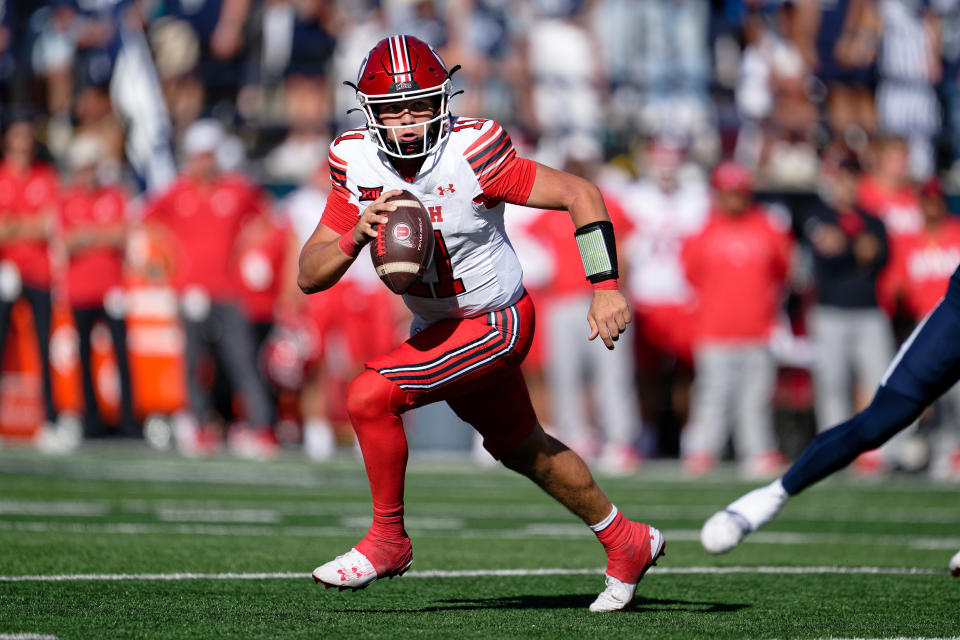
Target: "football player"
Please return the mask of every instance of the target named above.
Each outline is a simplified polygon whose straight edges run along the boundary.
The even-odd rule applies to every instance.
[[[618,274],[614,233],[599,190],[591,182],[518,157],[507,132],[495,121],[451,116],[451,73],[431,46],[410,35],[393,35],[377,43],[362,62],[355,89],[367,126],[346,131],[331,143],[329,156],[333,189],[316,230],[301,251],[298,284],[306,293],[321,291],[335,284],[395,207],[384,200],[405,188],[417,196],[430,211],[435,237],[434,255],[426,276],[403,297],[414,317],[409,339],[391,352],[370,361],[348,388],[347,407],[362,452],[373,500],[373,523],[367,535],[348,552],[318,567],[312,574],[318,583],[356,590],[378,579],[403,574],[412,563],[412,547],[403,525],[403,488],[408,449],[400,414],[412,408],[443,400],[484,437],[484,447],[507,467],[527,476],[592,528],[607,552],[606,588],[590,607],[590,611],[614,611],[629,605],[641,577],[663,552],[664,538],[656,528],[629,520],[606,498],[583,461],[574,452],[544,432],[536,418],[519,366],[530,346],[534,325],[534,306],[522,287],[519,262],[504,232],[504,202],[544,209],[567,210],[572,218],[586,274],[595,290],[587,318],[591,340],[599,337],[611,350],[631,319],[627,303],[617,288]]]
[[[717,554],[730,551],[749,534],[773,519],[790,497],[847,465],[863,452],[876,448],[916,420],[924,409],[960,379],[960,343],[956,339],[960,332],[960,266],[951,277],[946,295],[918,326],[904,343],[888,368],[870,405],[851,419],[818,435],[786,473],[771,484],[749,492],[709,518],[701,529],[701,542],[707,552]],[[960,577],[960,551],[950,560],[949,567],[955,577]]]

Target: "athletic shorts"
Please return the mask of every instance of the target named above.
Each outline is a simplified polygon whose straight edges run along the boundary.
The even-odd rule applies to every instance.
[[[532,300],[525,294],[513,306],[471,318],[445,320],[429,325],[388,354],[368,361],[366,365],[397,385],[404,394],[402,405],[405,410],[444,400],[461,419],[473,426],[484,437],[484,447],[497,459],[530,435],[537,421],[523,377],[519,367],[530,347],[534,333],[535,315]]]
[[[348,369],[357,372],[365,361],[393,347],[400,339],[397,335],[393,307],[393,295],[383,286],[381,291],[342,281],[322,294],[308,296],[309,314],[319,339],[319,345],[313,359],[322,361],[332,350],[336,350],[348,359]]]
[[[907,396],[929,404],[956,383],[960,377],[960,268],[952,278],[945,298],[921,322],[901,347],[881,381],[882,385]]]

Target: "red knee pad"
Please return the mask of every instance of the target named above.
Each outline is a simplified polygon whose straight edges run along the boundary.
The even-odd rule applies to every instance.
[[[398,415],[410,407],[410,400],[406,392],[397,385],[371,369],[365,369],[348,385],[346,404],[347,410],[354,424],[358,422],[373,419],[388,414]]]

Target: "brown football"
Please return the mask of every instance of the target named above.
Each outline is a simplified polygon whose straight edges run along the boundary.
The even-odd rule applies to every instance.
[[[371,247],[371,255],[377,274],[390,290],[398,294],[404,294],[419,281],[431,259],[434,247],[434,234],[429,213],[417,197],[405,190],[399,194],[386,199],[397,206],[395,210],[386,213],[388,221],[378,227],[378,234]]]

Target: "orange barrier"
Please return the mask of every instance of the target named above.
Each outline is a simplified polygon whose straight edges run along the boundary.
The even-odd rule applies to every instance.
[[[27,439],[33,438],[44,418],[40,361],[31,311],[25,300],[17,300],[12,309],[6,347],[3,352],[0,382],[0,433],[4,438]]]
[[[128,359],[130,363],[135,414],[141,419],[154,414],[173,414],[186,407],[186,387],[184,375],[184,335],[179,321],[176,295],[167,283],[163,250],[145,234],[135,233],[131,243],[131,261],[126,277],[125,297]],[[25,300],[18,300],[12,309],[10,327],[0,367],[0,436],[12,439],[33,439],[44,419],[41,368],[31,310]],[[77,333],[70,310],[65,304],[55,302],[52,321],[50,353],[54,403],[60,412],[82,414],[83,398]],[[120,412],[120,383],[111,336],[105,324],[96,323],[91,338],[91,355],[95,387],[101,414],[107,424],[117,424]]]

